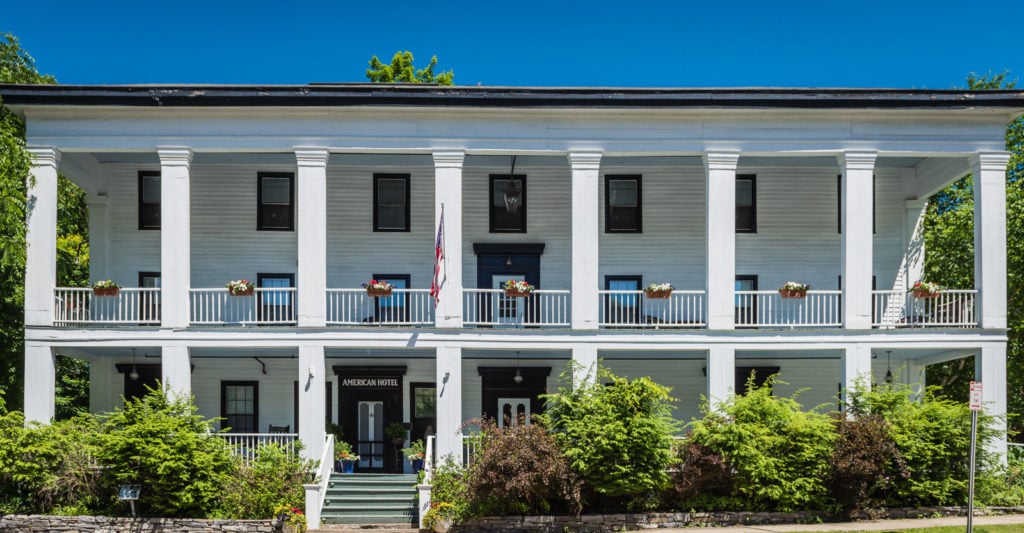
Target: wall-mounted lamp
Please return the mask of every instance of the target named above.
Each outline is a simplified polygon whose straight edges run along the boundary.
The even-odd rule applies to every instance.
[[[309,366],[308,369],[308,378],[310,379],[314,379],[316,374],[314,366]]]
[[[511,256],[507,256],[507,258],[505,264],[505,265],[509,267],[513,265],[512,261]]]

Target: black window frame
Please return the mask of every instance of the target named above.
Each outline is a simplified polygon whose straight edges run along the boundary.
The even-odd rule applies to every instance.
[[[277,305],[264,303],[263,294],[257,293],[257,322],[264,321],[269,317],[278,317],[287,316],[289,321],[296,321],[295,304],[296,293],[291,291],[287,305]],[[257,277],[256,288],[263,288],[265,279],[289,279],[289,288],[295,288],[295,273],[262,273],[257,273]]]
[[[222,380],[220,383],[220,395],[221,399],[220,414],[222,419],[221,428],[230,428],[229,432],[246,433],[259,433],[259,381],[235,380]],[[229,416],[227,412],[226,386],[235,386],[242,387],[249,386],[253,387],[253,414],[244,416],[252,416],[253,420],[252,427],[246,431],[242,431],[235,427],[228,424]]]
[[[605,233],[643,233],[643,227],[642,174],[605,174],[604,187],[605,227]],[[613,206],[611,204],[611,181],[634,181],[636,185],[636,194],[637,202],[636,206],[631,208],[621,207],[614,208],[623,210],[630,209],[634,210],[634,214],[636,221],[636,228],[623,228],[613,227]]]
[[[411,232],[411,178],[410,174],[385,173],[375,173],[373,176],[373,203],[372,226],[374,232]],[[381,228],[379,222],[379,183],[381,179],[397,179],[404,180],[405,184],[405,203],[404,207],[405,217],[405,224],[403,228]]]
[[[404,300],[404,306],[382,306],[381,303],[387,301],[391,298],[397,298],[398,294],[388,297],[378,297],[374,298],[374,314],[373,318],[374,322],[381,322],[385,317],[394,321],[395,316],[399,317],[401,322],[408,322],[410,309],[409,302],[410,293],[406,292],[401,295]],[[378,274],[374,273],[370,279],[388,281],[403,280],[405,283],[405,289],[411,288],[411,274]],[[396,311],[381,312],[386,308],[398,309]]]
[[[738,196],[735,202],[735,229],[736,233],[757,233],[757,195],[756,174],[738,174],[736,177],[736,182],[743,181],[749,181],[751,185],[751,202],[749,206],[741,206],[738,202]],[[741,208],[750,210],[749,216],[751,223],[749,227],[741,227],[740,222],[740,212]]]
[[[294,173],[284,172],[257,172],[257,231],[294,231],[295,227],[295,177]],[[278,204],[263,205],[263,179],[270,178],[279,179],[286,178],[290,181],[288,186],[289,194],[289,201],[287,205],[287,226],[271,226],[268,219],[271,218],[266,212],[265,208],[281,208],[282,206]]]
[[[757,305],[757,299],[753,298],[753,304],[749,307],[742,307],[736,306],[734,301],[734,324],[737,326],[752,327],[757,327],[758,310]],[[752,281],[752,291],[758,291],[758,275],[735,275],[734,284],[739,281]],[[752,317],[753,323],[741,322],[739,318],[742,316]],[[741,316],[741,309],[745,310],[749,309],[750,311],[743,311]]]
[[[151,202],[146,202],[143,200],[145,179],[154,177],[161,178],[161,171],[141,170],[138,173],[138,183],[137,187],[138,199],[138,230],[161,230],[161,201]],[[145,216],[148,211],[151,217],[155,215],[156,223],[146,222],[149,217]],[[162,178],[161,180],[161,189],[162,187]]]
[[[635,306],[621,305],[613,304],[613,295],[607,294],[602,302],[605,323],[639,324],[642,312],[643,297],[640,293],[635,296]],[[604,286],[605,290],[611,290],[611,283],[614,281],[635,281],[637,291],[643,290],[643,277],[640,275],[606,275],[604,281]],[[612,310],[618,308],[627,309],[633,307],[630,315],[625,312],[613,312]],[[616,317],[622,319],[613,322]]]
[[[769,377],[779,374],[782,368],[778,366],[762,365],[760,366],[739,366],[735,367],[735,372],[734,383],[735,387],[734,391],[735,395],[740,396],[745,395],[748,391],[747,384],[747,380],[750,376],[751,372],[754,372],[754,385],[759,388],[764,386]]]
[[[527,174],[490,174],[489,179],[488,203],[489,223],[489,233],[527,233]],[[495,182],[499,180],[505,181],[514,180],[518,181],[522,193],[520,205],[514,215],[506,211],[503,200],[500,206],[495,206]],[[499,227],[495,219],[517,217],[519,227]]]

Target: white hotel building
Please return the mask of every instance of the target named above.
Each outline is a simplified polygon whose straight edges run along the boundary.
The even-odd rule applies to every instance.
[[[439,454],[460,452],[460,424],[483,413],[540,412],[539,394],[554,391],[570,360],[590,365],[600,359],[618,375],[647,376],[673,388],[680,420],[698,416],[701,395],[722,400],[754,369],[780,374],[779,394],[801,390],[804,405],[836,404],[839,390],[883,384],[888,370],[907,383],[920,382],[925,365],[973,355],[989,413],[1006,412],[1006,326],[1005,125],[1024,110],[1024,93],[1007,91],[811,89],[653,89],[446,87],[406,85],[316,84],[301,86],[0,86],[3,103],[25,118],[32,157],[26,289],[25,409],[28,420],[47,421],[54,415],[55,355],[89,361],[91,410],[110,410],[158,379],[172,392],[193,394],[200,412],[241,433],[296,432],[312,458],[321,456],[326,420],[338,423],[363,457],[358,470],[381,473],[401,468],[381,431],[391,422],[406,424],[415,439],[435,430]],[[913,297],[906,289],[923,276],[922,217],[929,195],[971,172],[975,180],[975,284],[931,299]],[[92,281],[111,279],[123,286],[116,297],[55,285],[56,180],[60,172],[88,191]],[[446,276],[436,308],[430,294],[441,206]],[[529,298],[507,297],[500,287],[507,279],[524,279],[537,287]],[[374,277],[396,284],[391,297],[370,298],[360,285]],[[788,280],[812,285],[805,299],[783,299],[776,289]],[[252,296],[230,296],[224,284],[243,277],[258,282]],[[676,287],[668,299],[648,299],[640,289],[653,281]],[[512,174],[521,204],[513,214],[505,203]]]

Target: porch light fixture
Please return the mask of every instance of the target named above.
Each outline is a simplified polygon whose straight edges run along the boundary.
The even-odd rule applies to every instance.
[[[887,350],[887,371],[885,375],[884,380],[887,384],[891,384],[893,381],[893,375],[891,371],[891,350]]]
[[[517,185],[517,181],[514,176],[514,171],[516,159],[514,154],[511,158],[511,167],[508,184],[503,191],[504,202],[508,213],[516,213],[518,209],[522,204],[522,188]]]
[[[523,379],[520,371],[519,364],[519,355],[520,353],[517,349],[516,354],[516,369],[513,378],[514,384],[518,384],[522,383]]]
[[[136,349],[132,347],[133,361],[131,370],[129,374],[129,378],[133,381],[137,381],[139,378],[139,374],[137,370],[136,363]]]
[[[314,366],[310,365],[308,368],[308,378],[310,379],[314,379],[315,377],[315,370]]]

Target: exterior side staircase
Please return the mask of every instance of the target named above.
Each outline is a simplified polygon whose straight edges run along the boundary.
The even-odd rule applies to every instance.
[[[332,473],[328,485],[324,506],[321,512],[321,521],[325,524],[348,524],[371,525],[395,524],[409,527],[418,522],[415,484],[418,477],[414,474],[344,474]]]

